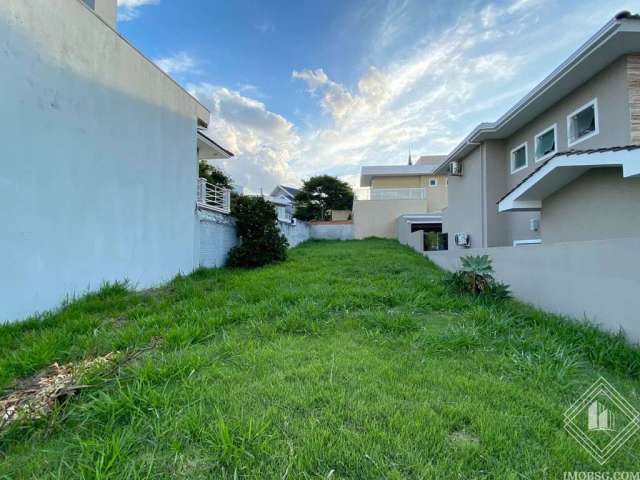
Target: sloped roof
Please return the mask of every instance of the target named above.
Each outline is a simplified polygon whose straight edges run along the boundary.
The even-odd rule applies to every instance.
[[[233,157],[234,154],[221,146],[210,137],[205,130],[198,129],[197,135],[198,151],[198,159],[200,160],[221,159]]]
[[[300,191],[300,189],[293,187],[283,185],[279,185],[279,187],[289,193],[290,195],[295,197]]]
[[[590,169],[606,167],[622,167],[622,177],[640,177],[640,155],[634,151],[640,149],[640,145],[628,145],[623,146],[583,150],[571,150],[558,153],[544,162],[520,182],[497,202],[499,211],[532,210],[539,210],[542,206],[542,201],[548,196],[571,182]]]
[[[640,149],[640,145],[630,145],[615,147],[609,147],[593,149],[577,150],[571,150],[559,152],[555,154],[543,162],[520,182],[498,200],[499,201],[495,203],[499,203],[526,182],[550,162],[554,159],[559,157],[577,155],[586,155],[598,153],[625,151]]]
[[[507,138],[606,67],[620,56],[640,51],[640,15],[634,15],[628,12],[621,12],[606,24],[542,81],[495,122],[481,123],[463,140],[459,143],[438,168],[439,173],[444,171],[448,163],[462,159],[478,146],[477,144],[486,140]]]

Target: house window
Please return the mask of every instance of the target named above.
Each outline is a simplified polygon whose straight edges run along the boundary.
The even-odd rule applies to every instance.
[[[437,179],[433,178],[432,178],[430,179],[429,180],[429,186],[432,187],[436,187],[438,186],[438,182]]]
[[[511,172],[512,174],[526,168],[528,164],[527,153],[527,143],[524,143],[511,151]]]
[[[599,133],[597,98],[586,105],[575,111],[567,117],[568,143],[569,147],[594,136]]]
[[[557,152],[557,126],[553,125],[544,131],[535,136],[534,142],[535,146],[535,160],[536,162],[547,159]]]

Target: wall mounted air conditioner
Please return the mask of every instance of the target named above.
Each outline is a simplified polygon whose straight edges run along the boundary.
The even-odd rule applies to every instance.
[[[456,233],[454,237],[455,245],[463,247],[468,248],[471,246],[471,242],[470,235],[467,233]]]
[[[454,162],[449,163],[449,174],[452,176],[462,176],[463,171],[462,168],[462,163],[456,161],[452,161]]]

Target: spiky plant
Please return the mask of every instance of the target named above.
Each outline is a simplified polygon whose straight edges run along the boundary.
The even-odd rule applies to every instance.
[[[470,292],[476,295],[485,290],[488,286],[494,282],[492,262],[488,255],[471,255],[467,256],[461,257],[461,271]]]

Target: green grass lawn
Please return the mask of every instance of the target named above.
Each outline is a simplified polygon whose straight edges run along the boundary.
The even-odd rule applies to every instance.
[[[562,472],[577,470],[640,470],[640,434],[633,438],[602,468],[563,430],[563,412],[600,374],[606,377],[636,408],[640,407],[640,356],[618,336],[608,336],[589,326],[579,325],[511,301],[491,306],[447,293],[442,272],[419,255],[391,241],[367,240],[346,242],[310,242],[292,250],[286,263],[252,271],[202,270],[154,291],[132,292],[116,284],[40,319],[0,328],[0,387],[9,389],[15,380],[33,374],[54,362],[67,362],[110,352],[159,345],[136,360],[87,378],[90,385],[49,418],[13,425],[0,435],[0,478],[16,479],[233,478],[344,478],[523,479],[562,478]]]

